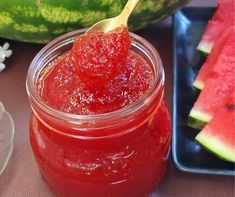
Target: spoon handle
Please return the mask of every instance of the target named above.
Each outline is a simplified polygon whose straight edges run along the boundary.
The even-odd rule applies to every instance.
[[[138,4],[139,0],[128,0],[123,10],[120,15],[124,18],[123,19],[125,18],[126,19],[125,24],[127,24],[127,21],[130,15],[136,6]]]

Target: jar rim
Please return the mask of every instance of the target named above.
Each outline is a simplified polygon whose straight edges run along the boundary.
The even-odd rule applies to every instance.
[[[42,110],[48,114],[53,116],[62,120],[66,119],[67,120],[74,124],[93,120],[96,121],[104,121],[116,118],[123,114],[127,115],[134,112],[132,111],[137,111],[141,108],[146,104],[146,100],[155,92],[159,92],[161,87],[164,83],[165,79],[164,69],[163,68],[161,59],[159,54],[157,51],[148,41],[134,33],[129,32],[132,39],[132,45],[134,45],[136,41],[140,42],[151,54],[153,58],[151,62],[154,61],[154,71],[156,76],[151,87],[141,98],[134,102],[124,107],[117,110],[106,113],[87,115],[73,114],[66,112],[61,111],[51,107],[43,101],[39,95],[37,90],[35,87],[35,82],[33,77],[36,71],[35,67],[37,63],[40,58],[45,57],[43,55],[50,52],[52,49],[55,50],[67,44],[72,43],[77,36],[86,31],[86,29],[80,29],[65,34],[53,40],[42,48],[36,55],[32,61],[29,67],[26,79],[26,88],[28,96],[33,99]]]

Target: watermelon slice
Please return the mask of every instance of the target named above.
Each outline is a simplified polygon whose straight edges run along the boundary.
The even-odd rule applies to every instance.
[[[204,147],[208,150],[212,152],[221,158],[228,161],[235,162],[235,92],[233,89],[232,93],[228,97],[223,105],[216,113],[212,119],[195,138],[197,142],[199,142]]]
[[[225,31],[222,34],[215,43],[214,47],[213,47],[212,51],[208,56],[206,60],[202,66],[197,76],[195,82],[194,80],[193,86],[200,90],[204,88],[205,82],[208,75],[213,68],[216,63],[217,60],[224,46],[224,42],[225,43],[228,36],[229,32],[234,31],[234,29],[235,27],[230,27],[232,28],[229,28]]]
[[[212,19],[212,20],[225,21],[226,23],[226,20],[230,20],[234,19],[234,10],[235,4],[234,6],[235,1],[233,0],[219,0],[218,2],[218,6],[216,7],[218,7],[215,13],[213,14]],[[231,20],[230,22],[232,22]]]
[[[197,48],[198,50],[203,52],[204,53],[209,54],[211,51],[214,45],[215,41],[219,38],[221,34],[226,28],[231,26],[234,25],[235,16],[234,15],[234,0],[220,0],[216,11],[213,15],[212,20],[209,21],[204,32]]]
[[[225,24],[221,23],[220,21],[216,21],[210,20],[207,25],[204,33],[203,34],[202,38],[197,47],[198,50],[206,54],[209,54],[213,48],[214,42],[219,35],[220,35],[224,28]]]
[[[211,120],[217,109],[219,109],[223,104],[224,99],[235,87],[235,52],[234,48],[235,44],[234,28],[229,34],[226,40],[225,45],[221,51],[217,61],[213,68],[209,74],[204,87],[190,112],[189,117],[188,123],[191,127],[198,128],[202,128],[205,124]]]

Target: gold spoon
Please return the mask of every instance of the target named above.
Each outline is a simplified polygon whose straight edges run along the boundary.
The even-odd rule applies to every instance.
[[[103,20],[98,22],[88,29],[85,34],[86,34],[95,30],[100,31],[105,33],[110,31],[118,27],[123,26],[127,26],[127,22],[129,17],[131,13],[134,9],[138,3],[140,1],[138,0],[128,0],[128,1],[125,6],[122,12],[117,16],[112,18],[106,19]]]

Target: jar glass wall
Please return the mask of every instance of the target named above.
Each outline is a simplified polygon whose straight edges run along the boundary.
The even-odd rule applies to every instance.
[[[152,86],[141,99],[121,109],[109,113],[93,115],[79,115],[71,114],[59,111],[50,107],[40,98],[38,86],[38,81],[43,70],[47,67],[49,62],[62,55],[71,49],[74,39],[85,32],[85,30],[79,30],[64,35],[58,38],[47,45],[38,53],[32,62],[29,69],[27,79],[27,90],[32,110],[30,125],[30,139],[33,151],[43,177],[54,192],[60,196],[67,196],[71,197],[76,196],[111,196],[115,197],[124,196],[143,196],[153,190],[159,183],[162,179],[167,168],[167,164],[171,134],[171,126],[169,113],[163,101],[164,87],[164,72],[162,66],[161,60],[156,50],[144,39],[130,32],[132,40],[132,50],[139,54],[146,60],[153,70],[154,76],[154,81]]]

